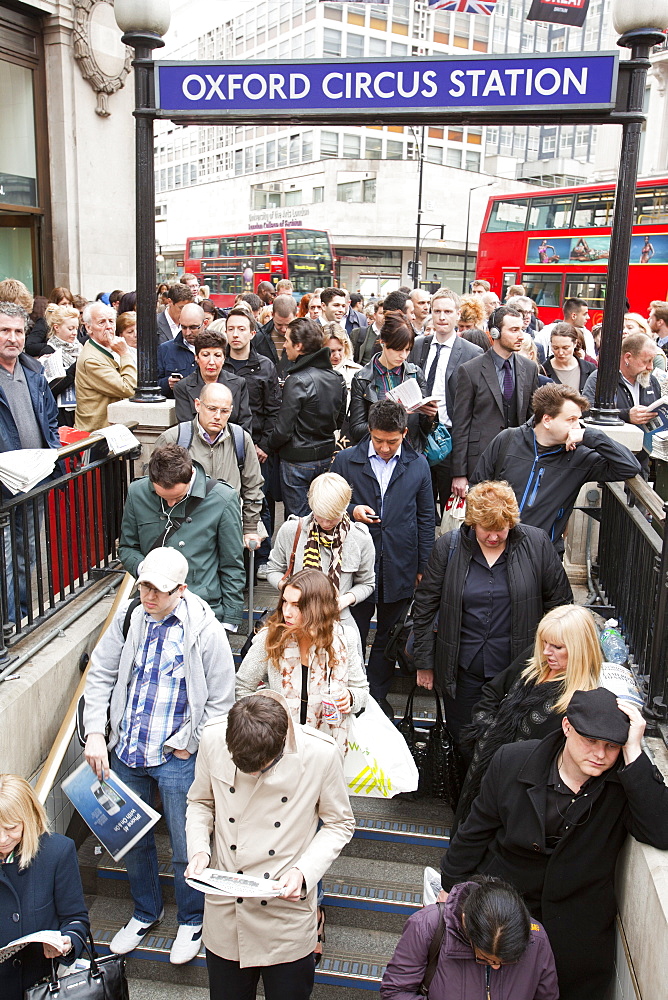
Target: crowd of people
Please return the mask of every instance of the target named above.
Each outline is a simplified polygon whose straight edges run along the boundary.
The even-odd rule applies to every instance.
[[[296,299],[290,281],[264,282],[223,311],[217,308],[192,274],[159,289],[156,302],[159,385],[175,402],[176,422],[156,440],[145,476],[131,482],[122,516],[119,559],[137,581],[138,597],[121,608],[93,652],[85,693],[86,759],[100,782],[112,772],[148,802],[159,793],[171,845],[178,927],[169,961],[190,962],[205,945],[212,1000],[253,997],[261,976],[267,1000],[309,998],[326,935],[321,878],[353,835],[354,821],[342,768],[351,722],[374,699],[391,720],[395,713],[388,697],[396,667],[387,645],[411,604],[417,685],[441,692],[463,780],[438,902],[410,918],[383,979],[381,996],[404,999],[421,995],[427,978],[431,997],[512,996],[521,1000],[603,1000],[613,969],[615,864],[626,834],[668,850],[668,791],[641,744],[645,723],[602,656],[593,615],[576,604],[562,562],[565,530],[584,483],[624,480],[648,471],[647,452],[634,453],[582,419],[595,398],[598,346],[583,299],[566,299],[562,321],[545,327],[522,286],[511,287],[503,305],[482,280],[463,298],[450,289],[399,289],[365,306],[361,295],[330,286]],[[0,429],[2,449],[58,447],[60,426],[92,431],[107,425],[108,403],[132,396],[137,382],[135,293],[113,292],[88,303],[60,288],[41,301],[10,279],[0,283]],[[40,907],[63,933],[62,960],[79,958],[88,921],[71,844],[47,831],[46,819],[27,782],[0,775],[0,912],[26,913],[4,936],[36,930]],[[623,420],[642,427],[665,386],[668,302],[655,301],[646,320],[629,312],[621,349],[617,403]],[[111,952],[127,955],[160,923],[164,911],[155,839],[150,831],[125,857],[134,914],[110,941]],[[248,645],[236,676],[229,638],[243,622],[250,550],[256,551],[255,572],[277,590],[276,608]],[[279,882],[279,896],[205,896],[188,883],[209,866]],[[33,945],[0,966],[3,997],[14,1000],[43,974],[52,947]],[[435,537],[443,513],[462,496],[467,508],[460,526]],[[394,391],[413,380],[425,401],[408,411]],[[451,448],[429,451],[438,432]],[[286,515],[277,531],[276,503]]]

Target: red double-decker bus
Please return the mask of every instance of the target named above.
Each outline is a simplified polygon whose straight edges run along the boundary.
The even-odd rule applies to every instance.
[[[610,239],[614,200],[614,186],[609,183],[490,198],[479,242],[476,276],[490,281],[493,290],[503,299],[510,284],[522,284],[528,296],[537,302],[542,320],[548,322],[561,318],[561,303],[567,297],[580,297],[588,303],[593,323],[600,322],[605,300]],[[632,310],[646,316],[649,301],[668,299],[668,178],[639,181],[636,193],[633,232],[629,264],[627,294]]]
[[[186,242],[185,271],[197,275],[201,285],[208,285],[210,297],[215,304],[222,307],[231,306],[239,293],[256,291],[261,281],[269,281],[275,284],[282,279],[291,279],[297,298],[317,288],[334,284],[334,257],[329,235],[327,231],[287,227],[278,227],[266,230],[225,235],[188,238]]]

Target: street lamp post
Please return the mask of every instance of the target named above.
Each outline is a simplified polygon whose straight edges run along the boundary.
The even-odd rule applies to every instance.
[[[468,196],[466,231],[465,243],[464,270],[462,284],[462,294],[466,294],[467,290],[468,272],[469,242],[470,224],[471,198],[472,192],[487,187],[493,186],[497,182],[493,181],[485,184],[475,186],[469,189]]]
[[[420,241],[422,206],[423,174],[425,139],[425,127],[422,125],[421,146],[419,156],[419,172],[418,195],[417,217],[416,224],[416,238],[413,265],[413,287],[418,289],[419,285],[420,263]]]
[[[135,110],[136,242],[137,340],[138,362],[138,386],[133,402],[160,402],[165,399],[157,383],[157,329],[156,300],[154,145],[153,125],[155,114],[154,68],[151,51],[165,45],[162,37],[168,29],[170,21],[170,0],[115,0],[114,11],[117,24],[123,32],[122,41],[136,50],[133,65],[135,73]]]
[[[616,44],[631,49],[631,59],[621,62],[617,92],[617,110],[626,116],[622,126],[622,140],[611,236],[605,304],[595,402],[589,420],[595,424],[621,424],[616,399],[634,213],[647,72],[650,67],[649,55],[651,47],[665,40],[664,30],[668,23],[668,0],[613,0],[612,13],[615,30],[622,33]]]

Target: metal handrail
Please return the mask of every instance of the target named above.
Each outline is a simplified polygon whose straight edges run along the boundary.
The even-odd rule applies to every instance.
[[[84,692],[88,669],[87,665],[67,710],[55,740],[43,766],[38,780],[35,786],[35,792],[40,802],[44,804],[49,795],[75,732],[78,701]],[[112,606],[106,618],[97,641],[99,640],[111,623],[121,604],[128,599],[135,583],[135,579],[130,574],[126,573],[118,589]]]

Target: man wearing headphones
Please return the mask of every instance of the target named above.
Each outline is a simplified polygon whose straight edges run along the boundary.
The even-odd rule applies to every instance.
[[[523,317],[520,311],[504,305],[492,313],[489,323],[489,331],[493,341],[492,347],[485,353],[461,365],[458,371],[452,426],[453,439],[452,460],[452,493],[463,497],[480,456],[495,437],[507,427],[519,427],[532,415],[531,398],[538,385],[538,365],[519,354],[524,337]]]

